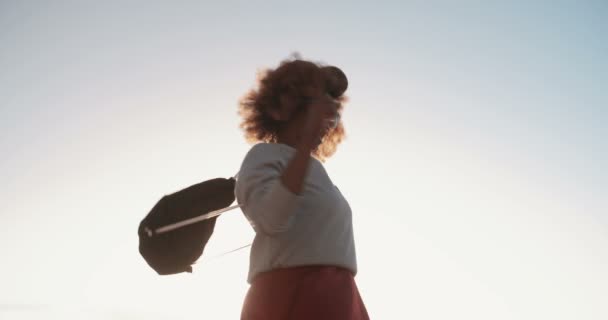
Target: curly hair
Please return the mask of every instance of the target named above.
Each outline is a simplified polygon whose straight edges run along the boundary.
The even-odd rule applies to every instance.
[[[308,61],[296,57],[281,62],[277,69],[266,69],[258,73],[256,86],[240,99],[238,114],[243,118],[239,126],[244,132],[245,139],[249,143],[269,142],[276,143],[278,138],[277,136],[281,123],[270,116],[270,112],[281,108],[280,97],[285,94],[294,99],[301,99],[306,96],[309,89],[320,84],[326,92],[334,98],[338,104],[338,114],[342,112],[344,103],[348,100],[344,93],[347,86],[347,79],[340,69],[314,62]],[[330,129],[323,138],[320,145],[313,151],[313,155],[322,161],[334,154],[338,146],[346,137],[345,130],[340,120],[337,127]],[[300,104],[297,110],[289,110],[293,114],[306,106]]]

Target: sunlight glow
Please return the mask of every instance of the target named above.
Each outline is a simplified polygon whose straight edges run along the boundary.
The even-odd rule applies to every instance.
[[[234,3],[194,1],[177,5],[167,2],[109,2],[15,2],[0,4],[0,178],[0,253],[0,319],[148,319],[238,319],[246,289],[249,248],[223,254],[251,243],[254,232],[238,208],[221,215],[202,259],[192,273],[158,277],[138,254],[137,226],[161,196],[208,179],[235,175],[248,148],[238,127],[237,102],[255,83],[257,69],[273,67],[297,49],[306,58],[337,64],[349,75],[348,101],[342,117],[348,137],[325,167],[352,207],[359,273],[355,279],[372,319],[524,319],[608,319],[608,227],[607,112],[606,7],[600,0],[565,3],[512,1],[478,3],[473,7],[457,3],[405,2],[331,2],[278,12],[286,4],[249,2]]]

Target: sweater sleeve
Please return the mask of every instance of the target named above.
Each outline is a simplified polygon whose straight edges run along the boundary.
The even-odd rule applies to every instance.
[[[286,188],[282,182],[281,177],[285,162],[285,154],[276,152],[276,150],[262,146],[254,146],[245,158],[238,175],[235,192],[238,203],[242,205],[242,210],[256,232],[261,232],[271,236],[287,231],[295,219],[294,212],[300,197]]]

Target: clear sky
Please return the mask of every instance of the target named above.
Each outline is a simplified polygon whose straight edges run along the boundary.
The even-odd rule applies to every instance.
[[[233,176],[248,148],[238,127],[237,100],[254,85],[257,70],[273,67],[296,50],[305,58],[340,66],[350,78],[349,101],[342,116],[349,136],[325,167],[353,208],[359,268],[357,282],[372,319],[608,319],[608,60],[608,1],[564,1],[90,1],[0,1],[0,319],[237,319],[245,292],[248,249],[214,259],[218,254],[251,242],[253,232],[238,209],[221,217],[204,258],[191,274],[163,277],[154,274],[137,252],[137,224],[161,196],[206,179]]]

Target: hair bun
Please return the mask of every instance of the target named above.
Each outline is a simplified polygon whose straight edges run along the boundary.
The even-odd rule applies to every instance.
[[[333,66],[326,66],[321,68],[321,69],[325,76],[327,83],[327,88],[328,92],[332,97],[337,98],[341,96],[348,88],[348,80],[345,74],[342,70],[337,67]]]

